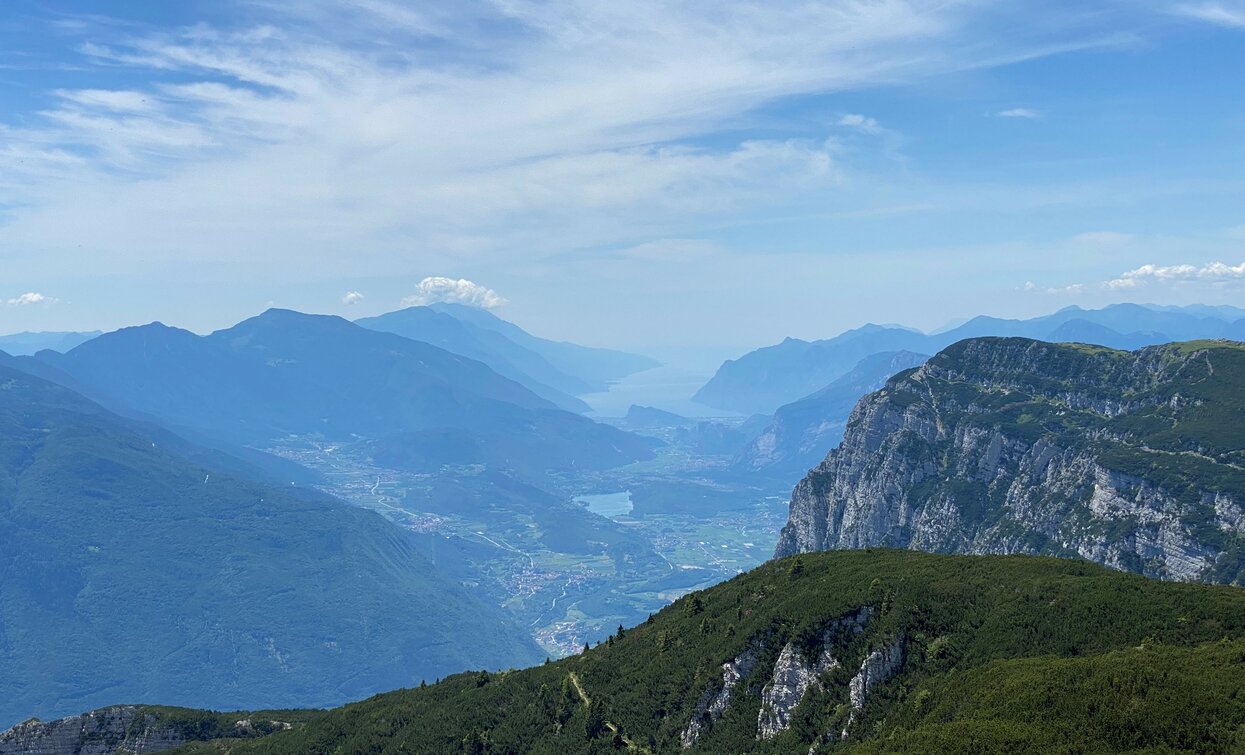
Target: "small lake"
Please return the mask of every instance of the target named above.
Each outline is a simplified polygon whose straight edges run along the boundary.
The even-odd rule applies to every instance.
[[[579,496],[574,499],[576,502],[586,506],[590,511],[599,515],[611,518],[628,514],[632,511],[633,507],[630,490],[621,492],[584,495]]]

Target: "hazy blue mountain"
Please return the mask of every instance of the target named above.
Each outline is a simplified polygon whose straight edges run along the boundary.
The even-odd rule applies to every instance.
[[[281,485],[296,484],[306,486],[320,485],[325,481],[320,473],[286,459],[245,446],[240,443],[225,441],[188,428],[180,428],[180,434],[176,434],[164,428],[157,417],[131,410],[127,416],[141,423],[143,433],[159,441],[164,448],[184,456],[192,461],[250,478]],[[0,366],[8,367],[83,394],[88,392],[76,379],[43,360],[28,356],[14,357],[0,350]]]
[[[592,387],[588,382],[561,372],[537,353],[515,343],[500,332],[484,328],[427,307],[411,307],[379,316],[355,320],[356,324],[374,330],[392,333],[408,338],[432,344],[451,352],[485,363],[496,372],[519,383],[563,409],[580,412],[589,411],[588,405],[573,396],[591,391]]]
[[[654,429],[685,426],[692,424],[696,421],[671,412],[652,407],[632,404],[628,409],[622,421],[625,426],[632,429]]]
[[[1221,319],[1228,322],[1234,322],[1245,319],[1245,308],[1226,305],[1167,305],[1145,304],[1141,306],[1160,311],[1176,311],[1203,317],[1211,317]]]
[[[1151,345],[1156,345],[1170,340],[1164,334],[1149,332],[1121,333],[1103,325],[1082,319],[1075,319],[1064,322],[1046,335],[1046,340],[1053,342],[1082,343],[1101,345],[1124,350],[1132,350]]]
[[[644,370],[659,366],[658,362],[648,357],[610,349],[591,347],[539,338],[485,310],[460,304],[439,303],[431,305],[432,309],[485,329],[500,333],[516,344],[540,355],[558,370],[577,377],[588,383],[593,390],[605,390],[610,382]]]
[[[648,443],[624,432],[555,408],[551,403],[482,364],[423,342],[364,328],[337,317],[303,314],[286,310],[273,310],[206,337],[156,324],[108,333],[63,355],[43,351],[38,357],[74,378],[94,398],[116,409],[156,418],[169,425],[240,443],[263,443],[289,435],[317,435],[335,439],[378,438],[405,433],[456,430],[484,438],[504,433],[531,443],[530,454],[545,453],[551,468],[562,464],[563,437],[577,439],[576,458],[599,453],[600,458],[632,460],[647,456]]]
[[[750,436],[736,426],[710,420],[702,420],[685,427],[678,428],[674,434],[674,443],[699,455],[720,456],[733,456],[740,452],[750,440]]]
[[[1052,314],[1025,320],[979,316],[947,331],[929,334],[892,326],[867,325],[829,339],[809,342],[790,338],[777,345],[759,349],[723,364],[711,380],[696,393],[694,400],[710,406],[734,411],[769,413],[824,386],[851,370],[863,357],[883,352],[902,350],[932,354],[962,339],[987,336],[1022,337],[1048,341],[1076,341],[1127,349],[1180,340],[1245,337],[1245,327],[1222,318],[1232,316],[1232,308],[1160,308],[1131,304],[1117,304],[1093,311],[1071,306]]]
[[[0,336],[0,349],[14,356],[29,356],[46,349],[60,352],[65,352],[101,334],[101,330],[91,332],[24,332]]]
[[[541,657],[525,634],[422,559],[408,534],[375,514],[310,491],[271,486],[193,462],[173,449],[190,446],[162,431],[118,417],[64,387],[0,365],[0,669],[0,723],[67,714],[115,701],[156,701],[221,708],[331,704],[467,668],[520,666]]]
[[[790,338],[777,345],[759,349],[722,365],[712,379],[695,394],[694,400],[707,405],[744,413],[772,414],[777,408],[821,389],[845,374],[867,356],[886,351],[923,351],[931,337],[905,329],[867,325],[831,339],[812,342]]]
[[[733,461],[733,466],[741,470],[797,479],[822,460],[842,439],[851,411],[861,397],[882,387],[891,376],[925,362],[929,356],[906,351],[876,353],[862,360],[848,373],[824,388],[798,401],[780,407],[767,427],[755,437]]]

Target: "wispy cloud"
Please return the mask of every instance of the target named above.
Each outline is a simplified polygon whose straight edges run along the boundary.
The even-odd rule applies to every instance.
[[[1007,118],[1030,119],[1036,119],[1042,116],[1040,112],[1030,108],[1018,107],[1000,111],[996,113],[996,117]]]
[[[508,302],[495,291],[469,280],[444,277],[427,277],[418,284],[416,293],[403,299],[401,305],[405,307],[426,305],[441,302],[465,304],[485,309],[493,309],[504,305]]]
[[[43,304],[53,304],[57,302],[57,299],[37,292],[27,292],[16,297],[8,299],[6,303],[10,306],[25,306]]]
[[[827,137],[716,138],[741,116],[786,96],[847,91],[1110,43],[1114,32],[1083,25],[1075,7],[1033,9],[1043,23],[1001,24],[978,4],[925,0],[669,3],[646,0],[621,5],[580,0],[553,5],[527,0],[480,4],[311,0],[298,4],[254,2],[265,22],[241,29],[200,25],[157,32],[89,25],[81,59],[98,70],[126,72],[125,88],[56,89],[42,115],[0,126],[0,204],[12,207],[0,239],[46,250],[43,265],[65,261],[90,227],[92,254],[74,262],[110,270],[179,263],[262,259],[275,270],[297,266],[332,275],[345,247],[369,249],[349,263],[369,274],[392,273],[404,249],[434,250],[444,257],[549,253],[595,245],[618,245],[677,235],[694,219],[775,203],[842,179]],[[867,130],[880,127],[862,114],[841,125]]]
[[[1210,2],[1180,5],[1176,7],[1175,12],[1180,15],[1190,18],[1226,27],[1245,30],[1245,3],[1239,2]]]

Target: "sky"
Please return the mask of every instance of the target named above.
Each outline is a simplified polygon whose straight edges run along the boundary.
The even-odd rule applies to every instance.
[[[1245,1],[782,0],[393,2],[389,0],[128,0],[6,0],[0,7],[0,331],[108,329],[156,320],[206,333],[274,306],[360,317],[439,299],[483,305],[541,335],[671,356],[732,355],[791,336],[818,339],[870,321],[931,329],[977,314],[1018,317],[1119,302],[1245,304]]]

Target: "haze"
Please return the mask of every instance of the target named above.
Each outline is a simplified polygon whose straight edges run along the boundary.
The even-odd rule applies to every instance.
[[[707,351],[722,357],[791,336],[824,337],[873,319],[931,329],[980,312],[1015,317],[1116,302],[1239,304],[1245,277],[1245,77],[1240,76],[1245,7],[1242,2],[1053,2],[598,3],[205,2],[153,3],[12,0],[0,17],[0,330],[93,330],[158,320],[206,333],[274,305],[357,318],[396,309],[404,301],[448,300],[482,304],[543,335],[678,357]],[[474,282],[465,288],[420,283],[431,276]]]

